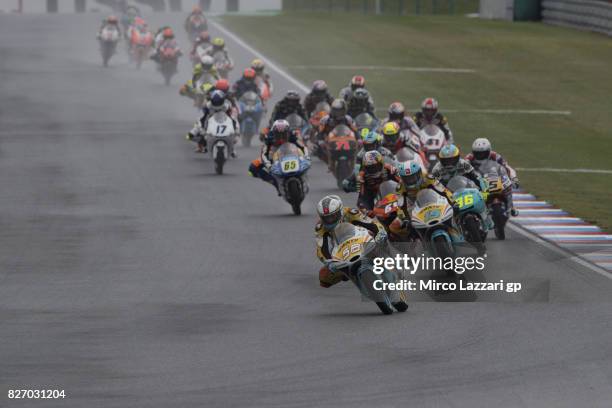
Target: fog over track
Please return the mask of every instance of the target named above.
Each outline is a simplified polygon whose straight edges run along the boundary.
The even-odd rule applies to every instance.
[[[0,15],[0,181],[3,185],[0,207],[0,406],[37,407],[433,407],[608,407],[612,398],[612,281],[510,230],[506,242],[488,241],[487,271],[478,278],[523,282],[520,294],[412,296],[408,313],[382,316],[374,305],[360,301],[356,289],[347,283],[328,289],[319,288],[313,234],[316,200],[337,190],[323,163],[315,161],[310,176],[311,189],[301,217],[295,217],[270,186],[246,176],[248,164],[259,148],[239,149],[239,159],[227,163],[225,176],[216,176],[209,158],[196,155],[183,136],[198,114],[178,92],[178,84],[190,75],[188,59],[183,59],[173,87],[166,87],[150,62],[139,72],[128,64],[123,44],[107,69],[102,68],[95,37],[101,15]],[[7,400],[6,391],[12,388],[65,388],[67,399],[59,401]],[[158,14],[150,17],[155,26],[166,21],[175,27],[184,50],[188,45],[181,27],[183,14]],[[239,70],[254,57],[228,38],[228,48]],[[295,86],[271,71],[278,94]],[[344,195],[351,205],[357,197]]]

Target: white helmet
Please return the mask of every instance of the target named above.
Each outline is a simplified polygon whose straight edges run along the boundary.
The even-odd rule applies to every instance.
[[[321,220],[322,225],[325,229],[330,230],[334,228],[341,220],[343,215],[343,205],[342,201],[340,197],[336,195],[328,195],[319,201],[317,205],[317,212]]]
[[[210,70],[213,66],[214,65],[214,61],[213,57],[209,55],[206,55],[202,57],[201,62],[202,67],[206,70]]]
[[[472,153],[475,160],[485,160],[489,158],[492,148],[491,144],[489,140],[485,138],[477,138],[472,145]]]

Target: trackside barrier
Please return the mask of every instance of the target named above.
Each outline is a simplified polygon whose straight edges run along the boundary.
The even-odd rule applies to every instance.
[[[606,1],[584,0],[544,0],[542,3],[542,12],[543,22],[550,24],[574,28],[596,32],[612,36],[612,3]]]

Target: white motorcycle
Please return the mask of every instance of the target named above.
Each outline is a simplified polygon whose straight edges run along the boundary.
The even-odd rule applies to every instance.
[[[436,125],[431,124],[425,126],[421,131],[420,142],[429,164],[429,170],[430,172],[438,161],[438,153],[446,143],[446,138],[444,132]]]
[[[103,28],[103,29],[99,36],[100,45],[100,49],[102,56],[103,62],[103,66],[107,67],[110,59],[115,52],[117,44],[119,40],[120,36],[118,29],[112,26],[108,26]]]
[[[215,170],[217,174],[223,174],[223,167],[228,158],[233,156],[235,142],[239,134],[239,130],[234,125],[232,118],[228,116],[225,112],[221,111],[213,114],[208,120],[206,124],[205,136],[209,152],[215,163]]]

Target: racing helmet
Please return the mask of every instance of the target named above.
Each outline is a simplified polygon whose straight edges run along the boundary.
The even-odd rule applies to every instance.
[[[251,68],[258,74],[262,74],[264,70],[265,66],[264,62],[260,59],[254,59],[251,63]]]
[[[289,122],[283,119],[279,120],[276,120],[273,124],[271,128],[271,133],[274,139],[275,145],[279,146],[286,142],[288,142],[290,137],[291,132],[291,128]]]
[[[452,144],[448,144],[443,146],[438,155],[441,165],[445,168],[449,170],[454,169],[459,161],[460,157],[460,150],[456,145]]]
[[[174,38],[174,33],[172,29],[170,28],[165,28],[162,33],[164,39],[169,39]]]
[[[215,82],[215,89],[223,92],[226,93],[228,92],[230,88],[230,84],[228,80],[226,79],[220,79]]]
[[[427,97],[429,98],[424,99],[421,105],[421,109],[423,114],[427,120],[431,120],[437,114],[438,110],[438,104],[437,100],[431,97]]]
[[[388,110],[388,114],[389,120],[394,121],[399,121],[403,119],[405,115],[405,109],[404,105],[400,102],[394,102],[389,106]]]
[[[366,87],[365,86],[365,79],[362,75],[357,75],[352,77],[350,84],[352,90],[354,91],[357,89]]]
[[[297,107],[299,105],[300,101],[300,97],[298,92],[294,90],[289,90],[286,94],[284,99],[288,102],[289,105],[293,107]]]
[[[243,78],[251,81],[255,79],[256,77],[256,73],[252,68],[248,68],[244,70],[243,74]]]
[[[395,146],[399,139],[401,129],[397,123],[393,121],[389,121],[384,125],[382,130],[383,136],[383,142],[385,146]]]
[[[214,60],[212,56],[208,55],[204,55],[201,60],[201,64],[200,64],[204,72],[205,71],[209,71],[213,68],[214,64]]]
[[[215,90],[211,93],[210,100],[211,106],[213,110],[218,111],[223,109],[225,102],[226,96],[224,92],[219,90]]]
[[[323,80],[317,80],[313,82],[312,87],[312,93],[315,95],[323,95],[328,91],[328,87],[327,83]]]
[[[369,93],[366,89],[362,88],[358,88],[353,94],[352,98],[352,102],[355,106],[360,107],[366,107],[368,103],[369,99]]]
[[[210,35],[208,31],[201,31],[197,39],[198,43],[207,42],[211,41],[210,40]]]
[[[192,14],[201,14],[202,12],[202,8],[198,5],[194,5],[196,6],[193,6],[192,10]]]
[[[332,118],[337,120],[341,119],[345,117],[347,113],[347,106],[346,102],[342,99],[337,99],[332,102],[331,106],[330,115]]]
[[[362,163],[362,167],[367,175],[377,177],[381,176],[384,165],[384,160],[382,154],[376,150],[366,152],[363,158]]]
[[[363,144],[363,148],[365,152],[376,150],[379,148],[381,141],[382,138],[380,134],[374,131],[368,131],[362,138]]]
[[[117,16],[113,15],[109,15],[107,19],[107,23],[112,24],[116,24],[118,23],[118,19]]]
[[[321,221],[322,226],[327,230],[332,230],[335,226],[339,224],[343,217],[343,204],[341,198],[336,195],[327,195],[317,203],[317,212]]]
[[[492,148],[490,141],[486,138],[477,138],[472,145],[472,152],[474,159],[479,161],[489,159]]]
[[[422,185],[423,181],[423,172],[421,167],[419,163],[414,160],[404,162],[400,163],[397,166],[398,173],[402,181],[402,184],[408,189],[414,189],[418,188]]]
[[[214,48],[219,49],[223,49],[225,45],[225,42],[223,38],[217,37],[212,40],[212,44]]]

